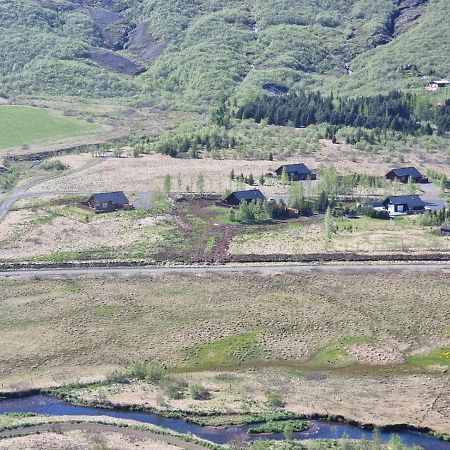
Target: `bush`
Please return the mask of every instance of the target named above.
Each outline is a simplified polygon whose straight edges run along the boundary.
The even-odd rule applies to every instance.
[[[184,398],[185,394],[185,391],[187,387],[187,383],[183,380],[172,378],[167,377],[163,381],[163,389],[165,394],[171,399],[175,400]]]
[[[308,422],[300,420],[290,420],[286,421],[278,421],[270,422],[266,424],[256,427],[249,428],[248,432],[251,434],[270,433],[283,433],[287,431],[290,432],[299,432],[308,429]]]
[[[377,210],[370,206],[365,206],[361,208],[361,214],[367,216],[371,218],[383,220],[390,220],[390,216],[388,211],[386,210]]]
[[[270,407],[276,408],[280,408],[285,406],[285,402],[282,396],[279,392],[274,391],[270,391],[266,393],[267,402]]]
[[[106,380],[111,383],[115,383],[124,384],[129,382],[129,374],[126,372],[118,370],[114,370],[114,371],[110,373],[106,376]]]
[[[134,364],[130,368],[130,378],[141,380],[145,380],[156,384],[160,382],[163,376],[164,372],[162,368],[158,365],[153,363],[143,362],[139,362]]]
[[[201,385],[197,384],[191,384],[189,387],[190,394],[193,399],[198,400],[207,400],[211,398],[211,394],[209,390]]]
[[[67,169],[67,166],[63,164],[60,160],[51,160],[49,161],[45,161],[41,166],[42,169],[49,171],[62,171]]]

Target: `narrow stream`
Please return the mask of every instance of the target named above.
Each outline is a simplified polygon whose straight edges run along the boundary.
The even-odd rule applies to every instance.
[[[42,395],[37,395],[18,399],[9,399],[0,401],[0,414],[9,412],[24,413],[31,413],[54,416],[70,415],[103,416],[132,420],[155,425],[181,433],[191,433],[201,438],[220,444],[224,444],[245,434],[248,439],[268,439],[279,440],[283,439],[283,434],[248,435],[247,431],[250,426],[236,426],[225,428],[215,428],[189,423],[182,419],[167,418],[150,413],[116,410],[112,410],[83,406],[78,406],[67,403],[55,397]],[[295,439],[316,439],[321,438],[335,439],[347,436],[353,439],[373,439],[373,433],[348,424],[313,420],[309,422],[310,428],[304,432],[294,433]],[[383,441],[387,441],[395,434],[400,436],[406,445],[418,445],[427,450],[450,450],[450,442],[441,441],[423,433],[406,430],[401,430],[394,433],[384,431],[379,434]]]

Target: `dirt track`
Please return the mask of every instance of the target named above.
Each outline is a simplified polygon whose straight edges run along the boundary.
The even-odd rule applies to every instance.
[[[304,272],[319,273],[345,272],[352,273],[368,273],[381,272],[385,273],[418,272],[437,272],[443,270],[450,270],[450,263],[427,263],[415,264],[310,264],[294,265],[290,264],[282,265],[264,265],[208,266],[161,267],[157,266],[149,267],[109,267],[61,268],[33,269],[25,268],[21,270],[6,270],[0,271],[0,278],[37,276],[46,277],[57,276],[74,277],[90,275],[95,276],[122,276],[133,275],[140,276],[177,274],[247,273],[300,273]]]
[[[60,195],[61,192],[46,191],[44,192],[29,192],[32,188],[40,184],[45,180],[47,181],[56,178],[63,177],[81,172],[103,161],[102,159],[94,159],[75,169],[55,175],[44,178],[40,178],[30,181],[13,192],[0,203],[0,222],[4,219],[15,202],[24,198],[31,197],[35,197],[45,195]]]
[[[90,433],[118,433],[125,436],[141,440],[149,439],[170,444],[182,449],[191,450],[204,450],[205,447],[197,444],[184,441],[174,436],[164,435],[153,433],[149,431],[145,431],[122,427],[118,428],[117,426],[91,423],[74,424],[68,423],[61,423],[57,424],[45,424],[11,430],[0,432],[0,448],[1,446],[1,440],[19,436],[25,436],[46,433],[55,433],[55,429],[60,433],[72,431],[82,431]]]

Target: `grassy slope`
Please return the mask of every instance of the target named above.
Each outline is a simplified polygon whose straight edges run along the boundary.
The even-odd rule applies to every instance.
[[[338,90],[343,93],[372,92],[382,89],[420,87],[427,82],[418,74],[403,79],[397,69],[404,64],[418,64],[421,74],[427,77],[447,76],[450,71],[450,56],[446,49],[450,30],[448,14],[443,14],[446,0],[430,0],[421,18],[405,32],[386,45],[377,45],[390,39],[390,18],[397,7],[394,0],[371,1],[367,0],[278,0],[270,2],[258,0],[201,0],[193,2],[154,0],[124,0],[120,2],[120,12],[131,26],[147,20],[154,39],[167,43],[167,50],[144,74],[133,78],[101,68],[85,58],[89,47],[106,45],[88,10],[63,10],[35,4],[28,0],[6,1],[0,6],[1,31],[4,53],[0,67],[0,76],[5,94],[93,96],[100,97],[136,97],[144,101],[173,106],[204,108],[223,94],[243,96],[253,92],[265,82],[282,83],[294,88],[309,87]],[[345,62],[350,63],[354,75],[346,76],[343,68]],[[100,2],[92,0],[88,4],[98,6]]]
[[[52,110],[28,107],[10,106],[0,106],[0,149],[44,142],[52,140],[82,135],[100,130],[99,126],[80,120],[64,116]]]

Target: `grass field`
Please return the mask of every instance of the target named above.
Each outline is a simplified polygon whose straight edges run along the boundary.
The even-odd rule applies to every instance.
[[[70,117],[66,117],[56,111],[40,108],[21,106],[2,105],[0,108],[0,149],[10,148],[20,146],[35,144],[71,137],[79,136],[102,131],[102,127],[88,122]]]
[[[265,411],[268,390],[280,390],[288,399],[288,410],[300,412],[325,411],[370,421],[426,424],[450,432],[447,375],[444,371],[450,366],[447,300],[450,294],[448,276],[445,272],[389,274],[374,271],[363,276],[349,273],[246,275],[211,275],[65,279],[9,279],[1,281],[0,324],[0,379],[3,389],[21,389],[37,386],[59,385],[75,381],[97,380],[117,368],[123,368],[137,361],[156,361],[167,366],[189,382],[200,382],[209,386],[213,394],[211,402],[166,399],[170,409],[216,410],[242,413],[249,410]],[[97,399],[111,397],[115,402],[157,405],[158,391],[147,385],[136,388],[132,385],[79,394]],[[222,378],[208,370],[226,371]],[[250,371],[229,373],[240,368]]]
[[[300,254],[334,252],[375,252],[384,253],[392,251],[400,252],[405,251],[448,251],[450,247],[450,239],[439,234],[435,228],[419,226],[417,222],[417,217],[410,216],[397,218],[393,221],[374,219],[363,216],[357,219],[338,218],[335,220],[336,230],[329,244],[326,243],[322,219],[309,219],[273,227],[266,227],[262,229],[251,229],[235,237],[230,246],[230,254]]]

